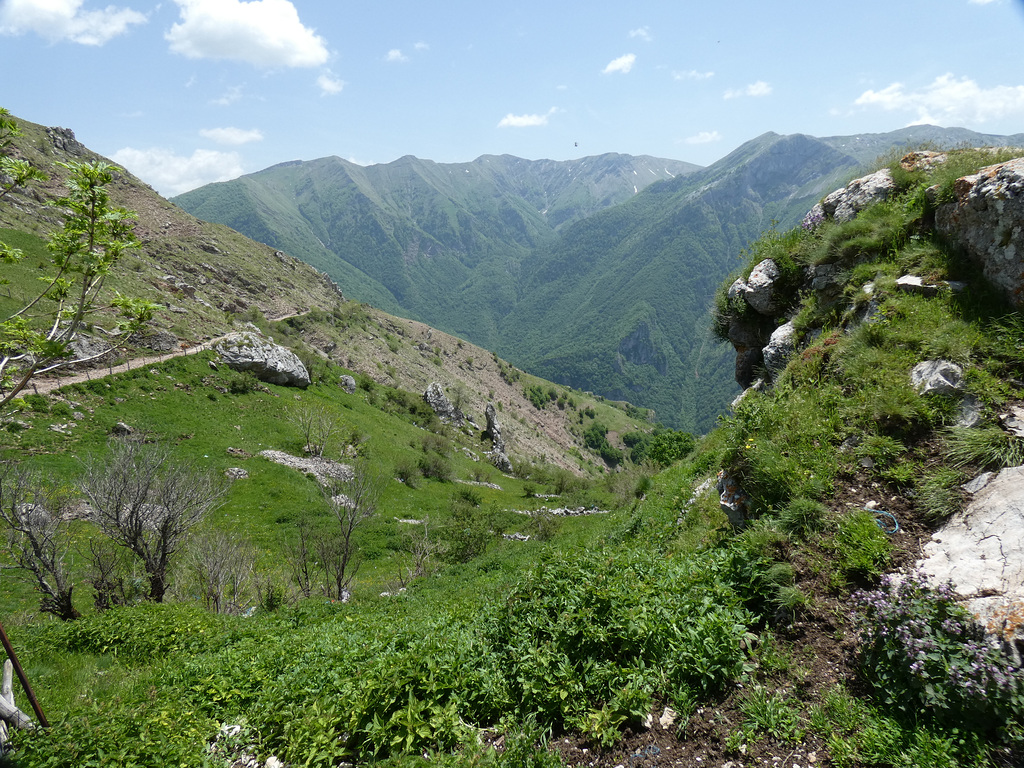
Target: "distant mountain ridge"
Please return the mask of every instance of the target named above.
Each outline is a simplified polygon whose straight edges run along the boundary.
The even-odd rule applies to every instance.
[[[509,302],[514,299],[517,264],[536,248],[553,240],[558,229],[632,197],[651,183],[691,172],[700,167],[679,161],[611,154],[571,161],[526,160],[506,155],[481,157],[469,163],[442,164],[407,156],[385,165],[360,166],[337,157],[280,164],[233,181],[209,185],[177,197],[173,201],[198,217],[224,224],[307,261],[342,281],[350,294],[389,311],[401,312],[430,323],[452,316],[442,297],[476,293],[478,285]]]
[[[311,263],[336,279],[348,295],[461,335],[546,378],[653,408],[665,424],[697,431],[708,429],[736,389],[726,352],[708,337],[708,313],[716,286],[739,265],[738,254],[772,224],[791,228],[816,201],[858,174],[874,159],[895,149],[922,146],[1024,144],[1024,135],[998,136],[932,126],[914,126],[889,133],[825,137],[763,133],[707,168],[648,157],[605,155],[573,161],[532,161],[506,156],[485,156],[465,164],[440,164],[408,157],[380,166],[360,167],[336,158],[280,165],[233,181],[202,187],[173,200],[196,216],[223,223]]]

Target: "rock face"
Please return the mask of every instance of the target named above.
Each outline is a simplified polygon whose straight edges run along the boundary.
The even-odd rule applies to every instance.
[[[790,357],[794,353],[796,346],[796,332],[793,322],[789,321],[778,328],[771,335],[768,343],[763,349],[764,367],[773,380],[783,371]]]
[[[506,447],[504,438],[502,434],[500,425],[496,417],[496,409],[492,403],[487,404],[485,411],[487,425],[484,435],[489,436],[492,442],[492,450],[486,454],[494,466],[504,473],[510,473],[513,468],[511,462],[506,453]]]
[[[923,548],[924,557],[916,566],[934,584],[951,581],[958,596],[990,634],[1007,641],[1024,639],[1024,465],[1003,470],[994,476],[988,472],[964,488],[975,494],[965,511],[954,516]]]
[[[1006,162],[987,167],[975,174],[958,179],[955,188],[955,200],[939,206],[936,212],[935,225],[937,231],[963,247],[971,258],[980,264],[986,277],[1004,292],[1018,308],[1024,303],[1024,158],[1017,158]]]
[[[229,334],[216,344],[214,348],[224,362],[234,370],[251,371],[262,381],[272,384],[305,388],[311,383],[309,373],[299,358],[291,351],[254,332],[245,331]]]
[[[465,423],[464,414],[447,398],[441,385],[437,382],[432,382],[427,388],[423,396],[425,401],[444,423],[449,423],[461,428]]]
[[[889,169],[884,169],[851,182],[847,186],[834,191],[823,200],[822,206],[826,215],[838,222],[850,221],[862,210],[872,204],[886,199],[896,188]]]
[[[770,259],[766,259],[755,266],[748,278],[743,289],[743,296],[749,305],[762,315],[771,315],[776,309],[775,283],[780,273],[777,265]]]

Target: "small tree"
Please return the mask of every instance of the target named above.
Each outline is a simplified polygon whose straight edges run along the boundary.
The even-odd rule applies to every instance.
[[[131,225],[136,214],[111,204],[106,188],[120,169],[101,161],[89,163],[57,163],[68,171],[68,195],[52,203],[65,211],[63,227],[49,237],[52,272],[42,277],[45,287],[0,324],[0,385],[5,391],[0,396],[0,408],[18,395],[35,375],[63,366],[92,359],[68,360],[70,344],[86,320],[102,310],[116,310],[123,320],[121,330],[122,344],[151,317],[156,305],[115,293],[108,303],[101,302],[105,280],[121,257],[139,246]],[[5,150],[19,130],[6,110],[0,110],[0,200],[16,187],[45,176],[25,161],[8,157]],[[15,264],[24,257],[21,251],[0,243],[0,264]]]
[[[112,443],[110,452],[105,457],[96,457],[86,465],[81,485],[94,509],[94,520],[105,534],[136,557],[145,571],[148,582],[148,599],[161,603],[168,589],[170,560],[182,545],[188,532],[221,503],[227,487],[220,479],[186,462],[175,460],[166,447],[148,445],[138,441]]]
[[[323,456],[329,444],[341,427],[340,422],[330,410],[323,406],[302,405],[292,410],[292,421],[300,429],[304,442],[304,449],[309,455],[317,457]]]
[[[363,462],[354,467],[352,479],[332,481],[324,490],[325,499],[334,519],[332,524],[317,536],[315,548],[325,575],[325,587],[329,598],[343,600],[359,567],[354,535],[359,526],[374,514],[385,484],[385,475]]]
[[[206,608],[217,613],[239,614],[252,604],[256,573],[255,568],[256,553],[250,543],[223,531],[215,531],[194,539],[188,548],[184,560],[187,568]]]
[[[15,567],[31,574],[31,579],[41,594],[40,610],[64,620],[73,620],[80,616],[72,601],[73,584],[66,568],[65,559],[70,548],[69,515],[73,499],[66,489],[53,489],[45,487],[40,479],[22,467],[6,463],[0,466],[0,518],[6,526],[11,551]]]

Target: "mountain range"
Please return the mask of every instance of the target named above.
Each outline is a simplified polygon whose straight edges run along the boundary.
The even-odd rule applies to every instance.
[[[224,224],[307,262],[329,274],[348,295],[465,338],[494,351],[527,370],[560,383],[653,408],[664,424],[695,431],[707,430],[735,391],[729,354],[709,338],[709,316],[714,290],[739,264],[738,255],[768,227],[791,228],[813,204],[884,154],[912,147],[1024,143],[1024,134],[1007,137],[929,126],[916,126],[889,133],[820,138],[769,133],[751,140],[709,167],[650,157],[610,154],[570,161],[526,160],[509,156],[483,156],[469,163],[441,164],[406,156],[388,164],[362,167],[336,157],[284,163],[232,181],[208,185],[172,199],[198,218]]]

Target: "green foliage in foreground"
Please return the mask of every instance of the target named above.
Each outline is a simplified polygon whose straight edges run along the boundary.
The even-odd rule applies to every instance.
[[[752,618],[728,583],[728,554],[668,559],[651,552],[623,549],[547,557],[509,589],[505,601],[444,605],[420,593],[393,602],[378,600],[355,607],[309,601],[281,611],[245,619],[211,617],[188,605],[119,609],[73,623],[24,630],[31,658],[42,653],[55,668],[69,663],[67,654],[102,656],[112,653],[139,675],[116,702],[86,694],[83,701],[71,700],[51,731],[19,735],[20,756],[29,765],[198,764],[221,722],[242,722],[252,730],[260,752],[310,766],[453,748],[472,741],[476,728],[525,722],[534,716],[540,728],[580,728],[607,744],[617,739],[622,727],[640,721],[660,699],[682,707],[720,688],[743,672],[742,642]]]

